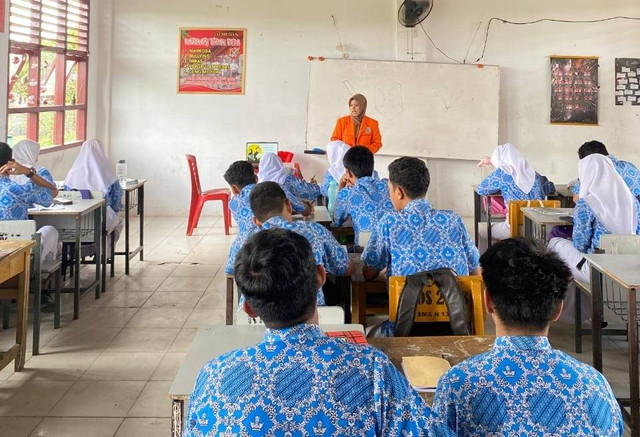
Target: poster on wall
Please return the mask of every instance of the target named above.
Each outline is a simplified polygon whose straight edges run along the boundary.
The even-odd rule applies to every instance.
[[[636,106],[640,105],[640,59],[636,58],[615,58],[616,85],[615,92],[615,105]]]
[[[245,84],[246,29],[196,28],[180,28],[178,87],[178,93],[240,94],[244,94]]]
[[[551,99],[550,122],[554,124],[589,124],[594,125],[598,123],[598,57],[551,56]]]

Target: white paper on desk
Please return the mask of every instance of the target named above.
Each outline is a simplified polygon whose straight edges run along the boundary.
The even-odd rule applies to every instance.
[[[63,210],[65,209],[63,205],[57,204],[53,204],[49,206],[44,206],[36,204],[35,203],[33,208],[30,209],[33,209],[37,211],[46,210]]]

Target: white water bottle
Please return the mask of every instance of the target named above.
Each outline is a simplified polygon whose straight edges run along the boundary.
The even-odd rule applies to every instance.
[[[127,173],[127,165],[125,160],[119,160],[116,165],[116,174],[118,181],[122,184],[126,183]]]

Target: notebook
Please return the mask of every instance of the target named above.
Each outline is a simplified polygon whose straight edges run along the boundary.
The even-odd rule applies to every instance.
[[[402,368],[405,375],[414,389],[419,392],[435,392],[438,381],[442,375],[446,373],[451,367],[450,363],[446,360],[440,357],[420,356],[413,356],[409,357],[403,357],[402,362]]]

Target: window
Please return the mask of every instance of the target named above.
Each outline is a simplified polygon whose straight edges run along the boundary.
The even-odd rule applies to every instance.
[[[43,148],[55,146],[77,145],[86,139],[87,91],[89,24],[89,0],[10,0],[9,39],[9,71],[7,123],[8,129],[7,136],[12,138],[13,143],[23,139],[38,141]]]

